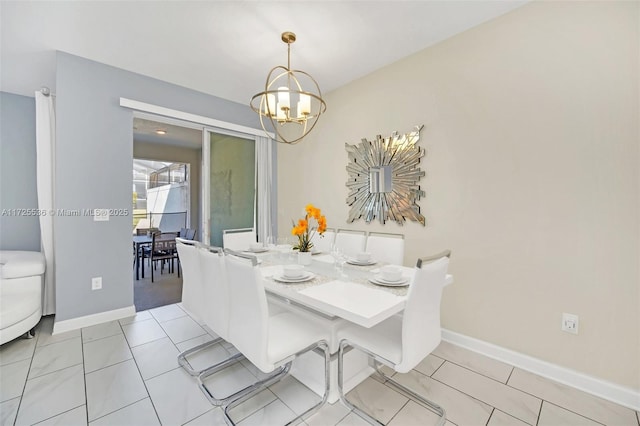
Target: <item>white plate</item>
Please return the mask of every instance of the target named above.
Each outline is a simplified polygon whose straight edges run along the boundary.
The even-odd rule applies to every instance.
[[[306,271],[303,276],[296,278],[287,278],[283,276],[282,272],[278,272],[274,273],[273,278],[276,281],[287,283],[298,283],[308,281],[314,278],[315,274]]]
[[[267,248],[261,248],[259,249],[251,249],[245,250],[245,252],[252,253],[263,253],[269,251],[269,249]]]
[[[409,279],[404,277],[400,280],[398,281],[392,282],[385,280],[378,276],[373,277],[369,278],[369,281],[373,283],[373,284],[392,287],[399,287],[408,286],[409,284]]]
[[[373,265],[377,263],[376,261],[372,259],[368,261],[363,262],[356,259],[348,259],[346,262],[353,265],[364,266],[368,266]]]

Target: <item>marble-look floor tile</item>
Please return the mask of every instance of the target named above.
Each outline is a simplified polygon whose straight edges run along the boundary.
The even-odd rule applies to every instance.
[[[428,425],[435,425],[439,419],[439,416],[435,413],[424,407],[412,401],[409,401],[393,418],[388,424],[388,426]],[[453,426],[453,423],[446,421],[445,426]]]
[[[185,426],[227,426],[222,410],[219,406],[208,411],[200,416],[185,424]]]
[[[319,402],[322,398],[314,392],[293,377],[289,375],[285,377],[285,378],[271,386],[270,389],[281,401],[297,414],[301,414],[305,411]]]
[[[503,383],[505,383],[512,371],[512,366],[458,346],[445,341],[442,341],[438,347],[433,351],[433,355],[464,367]]]
[[[121,363],[104,368],[88,374],[86,376],[88,417],[90,422],[94,420],[147,397],[148,395],[135,363],[132,359]]]
[[[370,426],[368,422],[361,417],[355,413],[351,412],[340,421],[336,426]]]
[[[201,327],[189,316],[184,316],[179,318],[168,320],[160,324],[161,326],[174,343],[178,343],[195,338],[196,337],[207,334],[205,330]]]
[[[494,409],[487,425],[488,426],[526,426],[528,424],[497,409]],[[556,426],[561,426],[560,424]]]
[[[81,406],[45,420],[35,425],[39,426],[87,426],[87,416],[86,405]]]
[[[296,417],[296,414],[283,403],[279,400],[276,400],[257,411],[250,416],[238,423],[239,426],[253,426],[276,425],[284,424]]]
[[[168,425],[183,424],[192,420],[210,410],[212,407],[198,386],[196,380],[182,369],[178,368],[158,376],[146,381],[146,385],[159,417],[160,421],[163,425]]]
[[[26,382],[31,360],[27,358],[26,360],[18,361],[13,363],[0,366],[0,403],[21,396]]]
[[[136,346],[166,337],[166,334],[155,319],[148,319],[150,320],[138,321],[122,326],[125,335],[129,345],[132,348]]]
[[[229,410],[230,417],[237,423],[248,417],[272,402],[277,399],[273,392],[268,389],[266,389],[259,392],[241,404]]]
[[[508,382],[509,385],[556,405],[601,423],[612,425],[628,425],[638,421],[634,411],[611,402],[559,383],[525,371],[516,367]]]
[[[255,376],[248,371],[241,363],[236,363],[208,377],[204,381],[204,383],[212,395],[217,398],[224,398],[256,382]]]
[[[37,339],[37,347],[44,346],[51,344],[78,337],[81,337],[81,332],[79,329],[57,334],[52,336],[54,321],[54,316],[48,316],[43,318],[39,324]]]
[[[400,410],[406,403],[409,400],[404,396],[375,380],[368,378],[357,386],[346,395],[347,399],[354,405],[384,424],[388,423]]]
[[[17,414],[21,397],[16,397],[18,398],[11,399],[4,402],[0,403],[0,426],[9,426],[13,425]]]
[[[36,348],[29,374],[29,378],[33,378],[75,365],[82,364],[82,350],[81,339],[78,337]]]
[[[153,319],[153,318],[149,311],[140,311],[142,312],[138,312],[133,316],[124,318],[119,320],[119,321],[121,325],[125,325],[130,324],[134,322],[147,320],[149,319]]]
[[[470,396],[486,403],[498,409],[531,425],[535,425],[542,401],[538,398],[477,373],[446,361],[432,377],[437,380]]]
[[[333,404],[325,403],[317,412],[306,419],[305,422],[308,426],[318,426],[335,425],[347,416],[351,411],[343,404],[338,400],[337,402]]]
[[[404,374],[396,374],[393,379],[401,384],[427,399],[431,400],[445,409],[447,414],[447,417],[452,423],[460,425],[468,425],[486,424],[492,411],[492,407],[453,388],[431,378],[414,371]]]
[[[209,327],[206,325],[204,325],[200,324],[207,333],[215,339],[219,337],[219,335]]]
[[[190,349],[204,343],[209,342],[214,340],[214,338],[207,334],[205,334],[176,344],[176,346],[180,352]]]
[[[430,354],[413,369],[425,375],[430,376],[444,363],[444,360],[440,358]]]
[[[558,425],[567,426],[597,426],[602,424],[552,404],[545,401],[542,406],[538,422],[538,426],[554,426]]]
[[[31,358],[33,355],[36,345],[37,338],[28,339],[26,338],[17,338],[0,346],[0,366],[3,365]]]
[[[230,353],[221,345],[217,343],[202,349],[188,356],[187,360],[193,369],[200,371],[218,363],[228,358]],[[189,345],[184,345],[185,341],[176,345],[179,351],[187,350]],[[212,340],[211,336],[205,335],[192,339],[187,342],[193,342],[194,340],[203,338]]]
[[[123,334],[116,335],[85,343],[83,349],[84,353],[85,373],[89,373],[121,362],[133,358]]]
[[[111,321],[108,322],[84,328],[81,330],[83,343],[85,343],[111,336],[122,334],[122,330],[119,321]]]
[[[65,412],[85,404],[85,391],[84,374],[82,365],[77,365],[53,372],[27,381],[15,425],[30,425]]]
[[[168,337],[167,337],[134,347],[132,351],[143,379],[146,380],[161,374],[179,367],[177,357],[179,353],[175,346]]]
[[[187,313],[175,304],[155,308],[148,311],[159,322],[163,322],[177,318],[187,316]]]
[[[151,426],[160,425],[160,423],[150,399],[146,398],[141,400],[100,418],[90,423],[91,426],[111,426],[120,425]]]
[[[267,373],[263,372],[254,365],[248,360],[244,358],[240,357],[239,362],[258,380],[263,380],[268,378],[278,373],[273,372]]]

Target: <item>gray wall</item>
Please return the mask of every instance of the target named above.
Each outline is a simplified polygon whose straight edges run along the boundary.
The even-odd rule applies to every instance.
[[[131,173],[133,153],[132,112],[119,106],[119,98],[123,97],[260,129],[258,119],[248,106],[235,103],[61,52],[57,52],[56,84],[57,88],[57,161],[56,204],[58,208],[71,209],[96,208],[124,209],[131,210]],[[128,307],[133,304],[131,215],[111,218],[109,222],[94,222],[91,217],[57,217],[55,223],[55,246],[57,258],[56,281],[57,321]],[[91,291],[91,277],[103,277],[103,289],[98,291]]]
[[[40,251],[40,233],[38,216],[12,215],[4,209],[37,209],[36,173],[35,99],[28,97],[0,92],[0,211],[4,212],[0,215],[0,250],[27,250]]]

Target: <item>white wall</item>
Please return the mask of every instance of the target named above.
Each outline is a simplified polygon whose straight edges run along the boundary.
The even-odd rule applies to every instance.
[[[309,201],[324,210],[329,226],[404,233],[407,241],[405,263],[412,265],[417,257],[447,248],[453,249],[451,268],[456,282],[444,291],[443,327],[628,387],[640,390],[639,167],[639,2],[534,2],[382,69],[327,95],[327,112],[311,135],[297,146],[280,146],[278,161],[288,166],[278,169],[280,235],[285,234]],[[428,226],[355,222],[347,226],[346,152],[343,145],[397,130],[404,132],[424,123],[420,145],[428,150],[422,165],[427,174],[420,183],[428,194],[420,203]],[[576,336],[559,331],[562,311],[580,315],[580,334]]]

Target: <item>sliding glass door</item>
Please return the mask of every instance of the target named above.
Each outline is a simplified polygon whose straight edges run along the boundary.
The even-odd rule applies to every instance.
[[[224,229],[255,228],[256,196],[256,158],[255,139],[250,135],[228,134],[206,129],[203,136],[203,174],[204,192],[203,213],[204,225],[203,242],[216,246],[222,247],[222,234]]]

